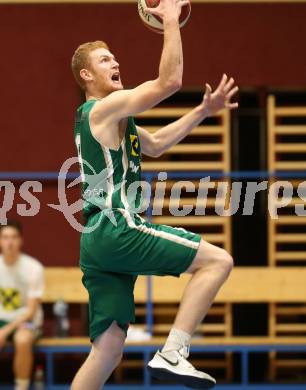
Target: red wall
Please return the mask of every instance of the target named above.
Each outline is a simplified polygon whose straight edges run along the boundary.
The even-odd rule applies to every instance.
[[[0,103],[1,111],[1,171],[57,171],[67,157],[75,155],[72,133],[74,110],[80,101],[80,95],[70,72],[71,55],[78,44],[90,40],[103,39],[108,42],[121,63],[121,70],[125,83],[130,86],[156,76],[162,41],[161,37],[146,29],[139,19],[135,5],[103,5],[99,4],[83,5],[0,5],[0,31],[1,53],[0,69],[1,81]],[[212,4],[194,4],[191,19],[183,31],[185,62],[184,87],[201,86],[207,81],[215,84],[223,72],[233,75],[241,87],[251,86],[306,87],[306,53],[305,49],[306,27],[306,4],[234,4],[230,5]],[[46,207],[37,217],[24,219],[28,233],[26,249],[43,259],[46,264],[76,264],[78,249],[78,234],[71,229],[63,217]],[[56,184],[47,186],[41,196],[42,201],[52,198],[51,203],[56,203]]]

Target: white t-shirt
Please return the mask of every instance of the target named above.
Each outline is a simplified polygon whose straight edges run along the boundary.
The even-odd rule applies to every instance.
[[[0,320],[10,322],[14,320],[21,315],[27,310],[27,303],[29,298],[40,298],[43,296],[44,288],[44,270],[42,265],[35,259],[25,254],[21,254],[18,260],[12,265],[8,265],[5,263],[2,255],[0,255]],[[41,326],[43,321],[43,313],[40,305],[32,321],[37,326]]]

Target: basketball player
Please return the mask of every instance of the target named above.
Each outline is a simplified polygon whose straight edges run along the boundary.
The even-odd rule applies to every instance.
[[[15,221],[8,221],[6,225],[0,225],[0,247],[1,251],[0,260],[0,351],[7,341],[11,339],[14,343],[15,350],[13,363],[15,379],[15,390],[28,390],[30,387],[30,381],[32,373],[33,359],[33,345],[41,333],[43,317],[41,305],[41,300],[44,289],[44,273],[43,266],[35,259],[21,252],[22,244],[22,228],[19,222]]]
[[[182,47],[179,24],[179,17],[183,6],[188,4],[188,0],[161,0],[159,6],[145,11],[162,17],[164,26],[164,45],[161,57],[158,77],[130,90],[124,90],[120,76],[119,63],[103,41],[85,43],[76,50],[72,59],[72,70],[77,82],[85,92],[87,101],[76,111],[75,138],[80,158],[82,178],[89,177],[94,172],[107,171],[107,190],[84,202],[84,213],[87,229],[99,225],[90,233],[83,233],[81,237],[80,264],[83,274],[83,282],[89,293],[90,335],[93,344],[91,352],[72,383],[72,390],[98,390],[103,386],[121,359],[128,325],[135,320],[134,311],[133,288],[137,275],[167,275],[178,276],[184,272],[192,275],[186,288],[172,329],[162,350],[157,352],[148,366],[156,378],[168,378],[190,387],[212,388],[216,382],[210,375],[196,370],[187,360],[191,338],[196,328],[206,314],[216,294],[227,278],[233,266],[233,259],[226,251],[203,240],[199,235],[177,228],[145,222],[140,216],[131,212],[127,190],[132,183],[140,180],[141,154],[158,157],[189,134],[191,130],[206,118],[225,108],[232,109],[239,105],[229,102],[238,89],[234,84],[234,80],[224,75],[216,91],[212,92],[211,88],[207,83],[205,96],[199,105],[184,117],[152,134],[134,124],[133,116],[151,108],[180,89],[182,84],[183,64]],[[135,198],[138,203],[141,195],[137,191]],[[83,195],[89,185],[84,182]]]

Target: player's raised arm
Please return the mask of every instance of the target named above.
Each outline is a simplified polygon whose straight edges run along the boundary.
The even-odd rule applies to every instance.
[[[233,78],[228,78],[225,73],[216,89],[213,93],[209,84],[206,84],[206,90],[201,104],[196,107],[191,111],[176,121],[160,129],[153,134],[150,133],[144,129],[137,127],[138,133],[140,137],[141,147],[143,153],[151,157],[158,157],[170,148],[178,143],[190,133],[194,127],[198,126],[205,118],[215,115],[221,110],[226,109],[230,109],[230,110],[238,108],[238,103],[230,101],[239,90],[238,86],[235,86],[235,82]]]
[[[111,93],[95,105],[92,114],[95,119],[107,119],[116,121],[127,116],[133,115],[151,108],[180,89],[182,83],[183,67],[183,60],[182,45],[179,24],[179,17],[181,12],[181,8],[189,2],[189,0],[161,0],[158,7],[147,9],[146,12],[158,15],[163,19],[164,29],[164,44],[159,69],[159,74],[156,79],[146,82],[131,90],[119,90]]]

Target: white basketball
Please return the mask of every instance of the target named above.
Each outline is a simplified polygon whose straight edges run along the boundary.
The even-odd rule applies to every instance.
[[[162,19],[155,15],[152,15],[145,12],[145,8],[152,8],[158,6],[160,0],[138,0],[138,11],[141,19],[146,26],[150,29],[158,33],[163,33],[163,23]],[[191,12],[191,7],[190,3],[187,5],[182,7],[182,11],[180,17],[180,27],[182,28],[187,22],[190,16]]]

